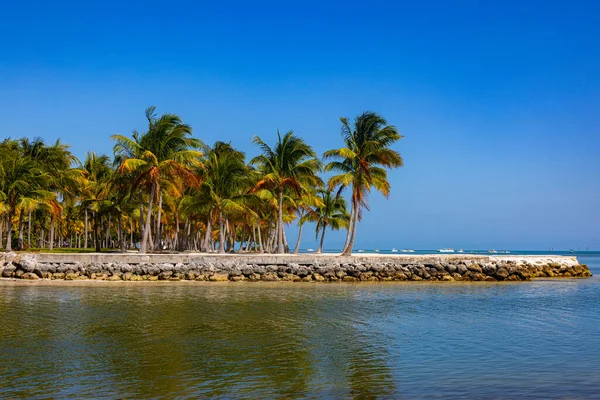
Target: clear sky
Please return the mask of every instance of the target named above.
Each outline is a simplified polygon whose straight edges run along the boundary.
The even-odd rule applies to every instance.
[[[217,140],[228,140],[252,157],[257,151],[250,141],[253,134],[273,143],[277,131],[293,129],[319,151],[341,146],[338,116],[353,117],[366,109],[379,112],[405,136],[396,146],[405,159],[405,167],[391,172],[392,193],[388,201],[374,193],[357,236],[357,248],[459,248],[564,249],[582,247],[600,249],[600,74],[600,1],[560,1],[403,1],[201,2],[107,1],[13,1],[0,4],[0,137],[39,136],[51,142],[60,136],[80,158],[90,149],[111,154],[110,134],[144,130],[144,108],[156,104],[158,112],[175,112],[193,126],[195,135],[210,144]],[[345,235],[327,233],[326,247],[340,247]],[[315,247],[313,229],[308,227],[302,247]],[[295,241],[295,230],[289,230],[289,241]]]

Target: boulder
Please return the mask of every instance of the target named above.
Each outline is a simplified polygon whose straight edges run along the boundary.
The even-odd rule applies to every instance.
[[[503,268],[498,268],[500,269],[497,269],[494,275],[497,279],[503,280],[507,278],[509,275],[508,271],[507,270]]]
[[[322,282],[326,280],[326,278],[322,275],[318,273],[315,273],[312,275],[314,280],[318,282]]]
[[[229,277],[227,273],[225,273],[217,272],[210,276],[209,279],[211,281],[228,281],[229,279]]]
[[[17,266],[25,272],[33,272],[36,266],[37,262],[37,261],[33,256],[28,254],[23,254],[15,263]]]
[[[67,280],[74,280],[80,276],[79,272],[75,272],[71,271],[67,273],[66,272],[64,279]]]
[[[158,277],[159,280],[167,280],[173,275],[173,271],[171,270],[169,271],[164,271],[159,274]]]
[[[36,280],[40,279],[39,278],[35,273],[31,272],[26,272],[22,274],[21,279]]]
[[[14,273],[16,270],[16,266],[15,266],[10,262],[4,266],[2,273],[2,277],[12,277]]]
[[[468,270],[475,273],[482,273],[483,271],[480,265],[478,264],[472,263],[474,264],[469,264],[467,267]]]

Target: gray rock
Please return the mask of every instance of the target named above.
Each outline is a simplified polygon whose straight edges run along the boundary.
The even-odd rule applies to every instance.
[[[482,269],[483,269],[483,273],[484,272],[488,275],[493,275],[496,271],[497,269],[495,265],[491,264],[485,264]]]
[[[131,272],[133,271],[133,267],[131,265],[123,263],[123,264],[120,265],[120,270],[122,273]]]
[[[15,261],[15,264],[21,269],[25,272],[33,272],[35,268],[37,263],[36,259],[32,256],[28,254],[23,254],[18,261]]]
[[[480,265],[478,264],[472,263],[474,264],[469,264],[467,267],[468,270],[475,273],[482,273],[483,271]]]
[[[16,267],[16,266],[11,263],[13,262],[8,262],[4,267],[2,272],[2,276],[5,277],[12,277],[17,268]]]
[[[451,274],[452,274],[457,271],[457,266],[453,264],[449,264],[444,268]]]
[[[507,278],[509,275],[508,271],[507,270],[503,268],[498,268],[495,273],[495,277],[502,280]]]

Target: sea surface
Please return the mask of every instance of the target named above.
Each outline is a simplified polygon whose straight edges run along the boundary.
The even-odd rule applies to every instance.
[[[0,282],[0,398],[250,398],[360,398],[396,398],[411,399],[462,398],[569,399],[600,398],[600,254],[579,254],[580,261],[589,265],[594,276],[589,279],[559,279],[504,283],[361,283],[357,284],[257,283],[68,283],[53,285]]]

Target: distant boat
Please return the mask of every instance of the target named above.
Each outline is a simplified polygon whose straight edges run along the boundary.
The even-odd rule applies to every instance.
[[[492,249],[487,252],[491,253],[497,253],[497,251],[493,249]]]
[[[378,252],[379,252],[379,249],[377,248],[373,251]]]
[[[459,253],[464,253],[464,250],[463,249],[459,249],[458,252]]]
[[[436,250],[440,253],[453,253],[455,252],[454,249],[450,248],[444,248]]]
[[[398,252],[398,249],[394,248],[393,249],[392,247],[391,252]]]
[[[570,248],[569,253],[574,253],[574,251],[575,250],[571,249]]]
[[[316,251],[312,248],[308,248],[307,251],[309,252],[313,252]]]
[[[406,253],[414,253],[414,250],[412,249],[402,249],[401,252]]]
[[[360,253],[364,252],[364,250],[363,249],[359,249],[359,250],[356,251]]]

